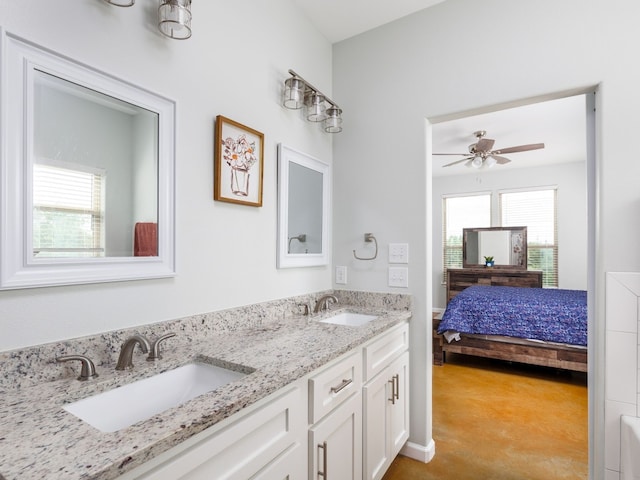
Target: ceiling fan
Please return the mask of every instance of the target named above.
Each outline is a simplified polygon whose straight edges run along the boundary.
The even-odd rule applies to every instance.
[[[472,166],[476,168],[480,168],[484,165],[491,167],[496,164],[506,164],[512,160],[501,155],[506,154],[533,150],[545,148],[543,143],[530,144],[492,150],[495,140],[484,138],[487,131],[481,130],[474,132],[474,136],[477,138],[477,142],[469,146],[469,153],[435,153],[432,155],[463,155],[465,158],[447,164],[442,167],[448,167],[467,161],[466,166]]]

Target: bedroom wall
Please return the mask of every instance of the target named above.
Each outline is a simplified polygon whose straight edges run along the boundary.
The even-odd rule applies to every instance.
[[[640,14],[640,3],[633,0],[540,0],[536,2],[505,0],[449,0],[433,7],[334,45],[334,97],[345,111],[344,134],[334,143],[334,177],[336,182],[334,232],[334,263],[353,266],[349,272],[349,288],[384,291],[388,289],[386,262],[354,264],[350,254],[364,231],[374,231],[385,246],[390,241],[406,241],[411,247],[408,291],[414,295],[414,317],[411,327],[412,347],[412,442],[432,451],[431,406],[431,349],[432,235],[430,165],[425,161],[430,147],[428,119],[442,120],[464,112],[483,113],[496,106],[502,107],[596,90],[596,157],[597,183],[590,179],[596,209],[590,215],[597,228],[590,249],[594,296],[590,299],[593,323],[590,335],[591,462],[593,479],[616,478],[617,472],[605,469],[604,405],[605,375],[605,271],[640,272],[640,252],[636,244],[640,234],[640,192],[637,187],[640,164],[629,152],[636,136],[637,113],[640,109],[640,64],[627,61],[636,56],[640,33],[635,24]],[[635,365],[635,356],[625,360]]]
[[[557,186],[558,242],[559,247],[558,266],[559,288],[587,290],[587,210],[586,203],[587,193],[586,164],[575,162],[545,167],[520,169],[500,172],[496,170],[470,175],[459,175],[434,177],[432,188],[433,216],[432,255],[433,307],[443,309],[446,305],[446,286],[442,281],[443,272],[442,245],[442,196],[449,194],[455,194],[481,192],[489,192],[493,193],[492,204],[493,218],[499,218],[498,194],[500,190]]]
[[[0,292],[0,351],[91,334],[323,290],[331,288],[331,267],[276,270],[277,195],[276,166],[277,143],[281,142],[331,164],[333,137],[305,121],[300,113],[281,107],[282,86],[290,67],[312,80],[317,87],[331,96],[332,53],[330,44],[288,0],[195,2],[193,9],[193,37],[182,42],[165,38],[157,30],[157,7],[154,2],[142,0],[129,8],[114,7],[101,0],[77,0],[62,9],[59,2],[36,0],[0,0],[0,27],[50,49],[177,101],[176,162],[176,253],[177,273],[176,278]],[[219,113],[265,134],[263,206],[258,208],[213,201],[213,145],[214,119]]]

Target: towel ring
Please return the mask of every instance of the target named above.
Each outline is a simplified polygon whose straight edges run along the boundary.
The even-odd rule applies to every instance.
[[[364,236],[364,241],[367,243],[373,241],[375,245],[375,251],[373,256],[371,257],[359,257],[357,254],[355,249],[353,250],[353,254],[356,259],[361,260],[373,260],[377,258],[378,250],[378,246],[377,241],[375,237],[372,233],[365,233]]]

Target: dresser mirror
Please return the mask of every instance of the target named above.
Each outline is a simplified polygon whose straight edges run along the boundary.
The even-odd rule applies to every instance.
[[[330,197],[330,165],[281,144],[278,147],[278,247],[277,264],[278,268],[301,267],[327,265],[330,257],[328,252]]]
[[[174,139],[175,105],[172,101],[5,33],[2,39],[6,53],[2,62],[7,79],[2,91],[3,118],[11,118],[12,122],[3,122],[3,135],[7,146],[2,155],[2,241],[0,245],[0,289],[6,289],[164,277],[174,275]]]
[[[477,268],[485,266],[485,257],[493,257],[494,268],[508,268],[514,270],[527,270],[527,227],[490,227],[486,228],[463,228],[463,268]]]

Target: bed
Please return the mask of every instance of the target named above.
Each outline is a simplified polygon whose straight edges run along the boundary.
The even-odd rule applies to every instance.
[[[441,320],[434,320],[434,363],[439,366],[444,362],[446,352],[451,352],[583,372],[587,371],[587,299],[585,291],[520,287],[479,285],[475,284],[457,292],[450,300]]]

